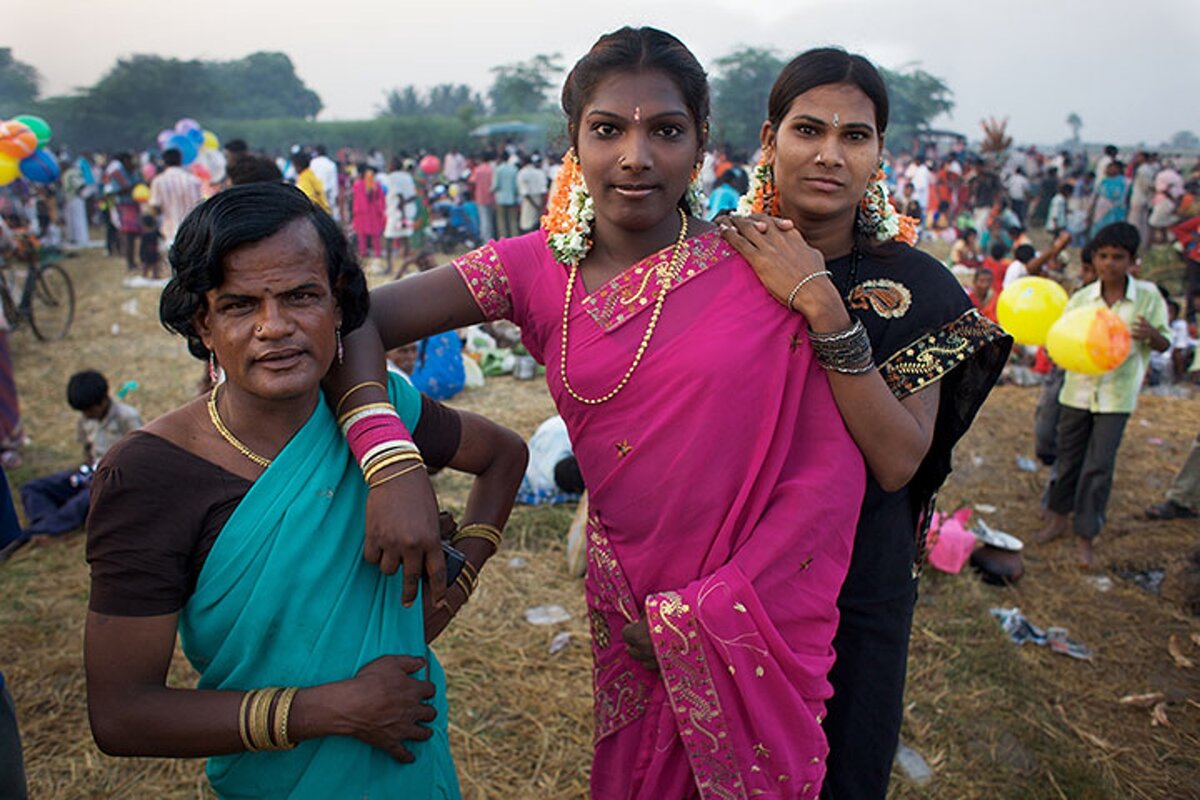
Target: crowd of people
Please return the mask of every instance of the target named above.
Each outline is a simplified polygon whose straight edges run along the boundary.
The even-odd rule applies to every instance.
[[[146,426],[96,372],[72,377],[67,399],[79,413],[86,468],[48,477],[21,493],[34,526],[90,508],[87,551],[92,570],[85,655],[92,729],[100,748],[115,755],[208,756],[208,777],[219,796],[460,796],[449,746],[445,677],[430,644],[454,620],[496,549],[525,470],[526,447],[510,430],[437,402],[444,377],[425,362],[461,366],[456,329],[505,320],[521,328],[522,345],[544,365],[560,434],[542,470],[541,495],[588,493],[586,598],[593,645],[596,734],[591,786],[593,798],[701,797],[883,798],[902,719],[909,637],[929,517],[954,449],[1008,363],[1025,358],[994,320],[997,294],[1026,275],[1061,278],[1066,248],[1083,244],[1085,276],[1070,306],[1107,305],[1132,328],[1135,354],[1119,370],[1094,379],[1046,368],[1039,452],[1052,465],[1043,543],[1065,533],[1072,514],[1081,565],[1093,562],[1121,435],[1154,352],[1169,354],[1164,374],[1184,375],[1200,279],[1192,232],[1200,167],[1184,176],[1169,159],[1110,148],[1092,165],[1082,153],[978,155],[961,142],[893,156],[883,151],[890,101],[881,75],[867,59],[832,48],[812,49],[788,63],[772,88],[759,150],[752,155],[708,143],[709,92],[703,68],[682,42],[659,30],[625,28],[602,37],[568,74],[562,96],[571,147],[546,154],[509,142],[469,153],[334,151],[319,143],[274,156],[232,139],[202,175],[183,166],[179,151],[68,158],[59,184],[9,189],[3,211],[49,246],[87,245],[89,222],[104,226],[108,248],[144,281],[164,281],[161,319],[207,367],[206,392]],[[1189,279],[1172,324],[1159,287],[1133,277],[1145,246],[1179,240]],[[441,521],[428,473],[448,466],[476,477],[461,521]],[[201,681],[195,690],[166,686],[177,631]],[[757,424],[715,444],[698,431],[750,415]],[[395,276],[416,273],[367,293],[364,269]],[[944,265],[913,245],[922,239],[950,244]],[[1038,253],[1028,230],[1045,229],[1051,243]],[[1177,491],[1159,518],[1192,501]],[[758,364],[759,380],[741,380],[743,364]],[[569,457],[569,487],[556,474]]]

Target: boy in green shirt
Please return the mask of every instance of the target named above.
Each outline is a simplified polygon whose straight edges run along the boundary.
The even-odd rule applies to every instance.
[[[1047,492],[1047,525],[1036,538],[1037,543],[1049,542],[1067,532],[1068,515],[1073,513],[1077,560],[1084,569],[1094,565],[1093,541],[1104,526],[1105,512],[1112,485],[1116,456],[1126,422],[1135,408],[1151,350],[1162,352],[1170,347],[1166,304],[1155,284],[1134,278],[1127,273],[1135,266],[1140,237],[1135,226],[1119,221],[1099,230],[1090,244],[1098,280],[1081,288],[1071,297],[1066,310],[1096,306],[1107,308],[1122,318],[1132,331],[1133,346],[1127,359],[1118,368],[1098,376],[1067,371],[1059,397],[1061,409],[1057,432],[1057,457]]]

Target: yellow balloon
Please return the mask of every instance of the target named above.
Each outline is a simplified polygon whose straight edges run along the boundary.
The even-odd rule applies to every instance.
[[[147,202],[150,198],[150,189],[144,184],[137,184],[132,191],[133,200],[139,203]]]
[[[1057,283],[1046,278],[1036,277],[1026,277],[1018,280],[1003,290],[997,300],[997,320],[1003,329],[1012,336],[1019,345],[1041,345],[1045,343],[1047,332],[1061,315],[1069,299],[1065,290]]]
[[[6,185],[16,179],[20,173],[18,161],[0,154],[0,186]]]
[[[218,137],[212,132],[204,129],[203,134],[203,149],[210,150],[215,150],[219,149],[220,145]]]
[[[1046,339],[1046,350],[1051,359],[1065,370],[1092,375],[1102,374],[1120,366],[1128,356],[1131,348],[1131,332],[1123,320],[1111,310],[1101,307],[1090,307],[1071,310],[1063,315],[1051,328]]]

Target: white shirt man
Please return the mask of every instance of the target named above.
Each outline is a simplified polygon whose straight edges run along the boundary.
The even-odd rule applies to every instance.
[[[328,157],[323,148],[318,147],[316,156],[311,159],[310,167],[316,176],[322,183],[327,202],[334,218],[338,219],[338,170],[336,162]]]

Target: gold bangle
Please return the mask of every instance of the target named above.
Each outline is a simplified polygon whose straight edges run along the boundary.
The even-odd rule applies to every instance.
[[[355,407],[340,415],[337,420],[339,428],[348,420],[356,414],[364,411],[381,409],[382,410],[389,410],[395,413],[395,407],[389,403],[383,402],[374,402]]]
[[[386,460],[364,471],[364,479],[369,485],[380,472],[387,467],[407,461],[417,462],[412,466],[425,466],[423,459],[417,458],[398,458]]]
[[[459,577],[460,579],[465,576],[469,584],[469,589],[468,594],[473,594],[478,585],[479,577],[478,571],[468,560],[464,560],[463,567]]]
[[[271,750],[275,749],[270,737],[269,724],[270,709],[276,696],[281,691],[277,688],[262,689],[257,693],[251,708],[250,729],[250,738],[259,750]]]
[[[389,465],[406,461],[420,461],[424,464],[422,456],[419,453],[410,451],[401,451],[397,452],[388,452],[378,455],[362,465],[362,470],[365,477],[369,480],[370,476],[379,470]]]
[[[275,733],[275,743],[278,748],[286,750],[292,749],[297,745],[288,739],[288,725],[291,705],[295,696],[298,691],[298,687],[290,687],[283,690],[276,706],[273,729]]]
[[[475,587],[469,583],[469,579],[467,579],[465,572],[461,572],[455,582],[463,590],[468,601],[473,593]]]
[[[350,395],[359,390],[368,386],[375,386],[385,392],[388,391],[383,384],[376,381],[365,381],[353,386],[342,395],[337,404],[335,410],[335,416],[341,414],[341,408]]]
[[[458,529],[451,538],[451,545],[455,544],[465,538],[480,538],[489,541],[498,551],[502,542],[502,533],[498,527],[484,523],[471,523]]]
[[[248,734],[248,708],[254,695],[257,693],[257,690],[251,690],[243,694],[238,713],[239,735],[245,749],[250,752],[255,752],[259,749],[255,747]]]
[[[405,468],[368,484],[368,488],[372,489],[394,479],[424,467],[424,463],[419,463]]]

